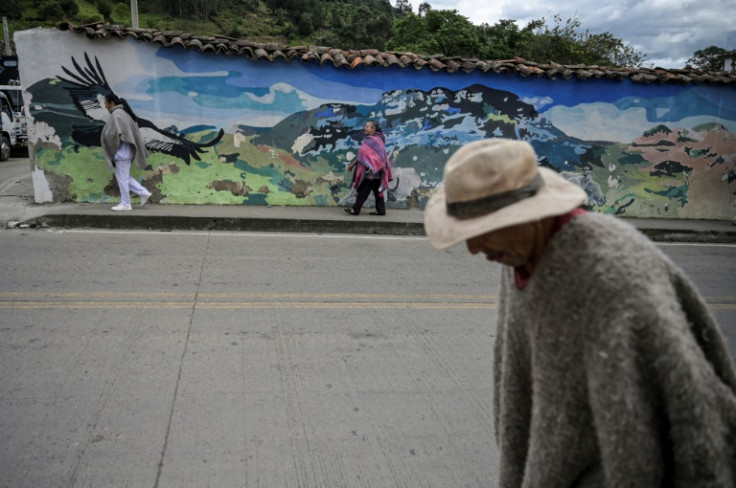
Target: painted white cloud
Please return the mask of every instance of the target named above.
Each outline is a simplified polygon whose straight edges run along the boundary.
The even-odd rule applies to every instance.
[[[570,136],[586,140],[603,140],[627,143],[640,136],[660,123],[647,120],[645,108],[632,108],[622,111],[614,105],[600,102],[596,103],[582,104],[571,107],[557,106],[550,108],[543,115],[558,128]],[[705,123],[719,123],[725,126],[729,131],[736,131],[736,122],[707,116],[697,116],[664,124],[673,129],[678,128],[691,129]]]
[[[544,107],[553,103],[553,99],[547,95],[543,97],[526,97],[521,100],[524,102],[533,105],[536,109],[540,109]]]
[[[256,103],[244,105],[237,109],[214,106],[203,107],[200,103],[203,95],[193,90],[183,94],[168,91],[152,94],[144,92],[151,80],[165,78],[211,77],[226,78],[230,72],[222,69],[226,61],[212,63],[213,71],[184,72],[175,62],[164,57],[150,55],[154,47],[129,39],[90,43],[86,37],[72,32],[53,29],[39,28],[16,32],[15,37],[20,59],[47,59],[55,61],[48,63],[20,63],[21,77],[27,87],[39,81],[57,76],[70,77],[61,70],[62,65],[76,74],[72,61],[72,56],[83,70],[87,64],[83,54],[87,53],[94,66],[99,63],[110,86],[117,95],[128,100],[138,116],[148,119],[160,127],[176,125],[179,129],[201,124],[227,128],[239,125],[272,126],[297,109],[311,110],[324,104],[344,102],[353,91],[341,83],[325,81],[320,82],[320,86],[330,85],[328,99],[314,96],[292,85],[278,81],[273,82],[266,93],[259,96],[251,93],[245,87],[261,86],[262,80],[256,79],[249,84],[245,83],[242,96]],[[298,99],[282,113],[275,113],[269,105],[283,95]],[[381,90],[362,90],[363,103],[375,103],[382,94]],[[243,79],[248,80],[251,75],[245,73]],[[260,111],[258,104],[268,108]],[[304,76],[314,76],[305,71]]]
[[[616,106],[606,103],[591,103],[578,105],[571,107],[558,106],[550,108],[543,115],[558,128],[570,136],[586,140],[598,140],[602,139],[620,142],[629,142],[638,137],[645,131],[651,128],[653,124],[646,121],[646,111],[642,108],[633,108],[623,111],[619,110]]]
[[[268,93],[259,97],[250,93],[247,95],[254,101],[266,104],[273,103],[279,92],[284,93],[290,93],[295,92],[304,105],[305,109],[311,110],[324,104],[334,102],[334,100],[329,100],[316,97],[310,95],[285,82],[280,82],[271,86]]]

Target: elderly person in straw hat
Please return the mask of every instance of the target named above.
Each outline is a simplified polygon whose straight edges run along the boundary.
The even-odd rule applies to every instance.
[[[500,487],[548,488],[553,487],[736,487],[736,373],[718,327],[699,294],[680,269],[633,227],[613,217],[579,209],[587,195],[551,170],[538,166],[535,152],[527,142],[491,138],[465,145],[450,158],[444,170],[444,186],[430,199],[425,214],[425,229],[434,247],[444,249],[465,242],[470,252],[503,264],[495,349],[494,388],[494,420],[500,455]]]

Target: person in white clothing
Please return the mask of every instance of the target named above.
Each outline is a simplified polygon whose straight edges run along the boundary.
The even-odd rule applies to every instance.
[[[115,172],[116,178],[120,191],[120,203],[112,208],[113,211],[131,211],[130,191],[140,197],[140,207],[145,205],[150,198],[152,194],[130,175],[131,164],[134,160],[138,168],[145,169],[147,162],[147,151],[141,137],[139,129],[134,116],[124,100],[110,93],[105,98],[105,107],[111,113],[102,131],[101,142],[110,169]]]

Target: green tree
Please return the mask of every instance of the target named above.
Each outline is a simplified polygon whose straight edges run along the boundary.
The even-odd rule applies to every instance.
[[[518,56],[531,61],[542,62],[555,62],[561,64],[576,64],[637,67],[641,65],[644,60],[645,55],[609,33],[591,34],[587,31],[580,33],[581,22],[576,18],[567,19],[563,22],[559,15],[555,15],[553,19],[554,25],[550,27],[543,18],[536,23],[531,36],[527,37],[519,46]]]
[[[620,67],[640,67],[644,60],[644,55],[640,52],[627,44],[622,40],[615,37],[610,33],[606,32],[601,34],[591,34],[587,32],[580,37],[579,41],[582,45],[582,53],[579,63],[594,65],[608,65]]]
[[[418,15],[411,14],[395,19],[393,35],[386,44],[390,49],[432,55],[475,57],[483,59],[507,59],[518,57],[537,62],[555,62],[561,64],[576,64],[636,67],[642,65],[644,55],[610,33],[594,34],[580,30],[580,21],[574,18],[564,21],[556,15],[551,26],[544,19],[534,20],[522,29],[518,27],[515,20],[502,20],[492,26],[485,24],[476,27],[466,18],[458,14],[456,10],[434,10],[424,2]]]
[[[298,20],[297,27],[299,34],[303,36],[307,36],[314,31],[314,23],[312,13],[306,12],[302,13]]]
[[[393,50],[428,54],[430,51],[427,40],[427,28],[422,18],[414,14],[410,14],[405,17],[399,18],[394,21],[393,28],[393,34],[387,43],[387,48]]]
[[[79,11],[79,7],[75,0],[59,0],[59,4],[63,11],[66,16],[70,18],[76,15]]]
[[[359,49],[372,48],[381,50],[385,49],[387,40],[390,38],[392,31],[392,21],[390,15],[382,12],[367,5],[361,4],[355,4],[345,12],[344,26],[339,30],[339,47],[349,49]]]
[[[163,10],[173,16],[186,19],[204,19],[208,17],[211,12],[216,12],[220,7],[220,0],[163,0],[162,4]]]
[[[455,10],[434,10],[430,9],[425,11],[423,16],[412,14],[396,19],[394,23],[393,34],[386,46],[391,50],[406,51],[434,55],[476,57],[481,53],[482,45],[479,30],[465,17],[461,15]]]
[[[407,15],[412,13],[413,9],[411,3],[407,0],[397,0],[395,7],[396,11],[401,15]]]
[[[487,24],[483,24],[479,27],[479,31],[483,45],[480,57],[484,59],[508,59],[519,56],[520,48],[524,43],[528,43],[533,34],[534,29],[538,28],[543,21],[537,20],[529,23],[525,28],[521,29],[517,26],[515,20],[502,19],[492,26]]]
[[[64,12],[61,6],[57,0],[43,0],[39,6],[38,12],[42,19],[46,19],[54,21],[58,21],[64,19]]]
[[[112,14],[112,6],[108,0],[95,0],[95,5],[99,12],[108,23],[113,23]]]
[[[20,0],[3,0],[0,4],[0,17],[4,16],[14,20],[18,20],[21,18],[23,10]]]
[[[525,59],[538,62],[554,62],[562,64],[577,64],[583,49],[577,41],[577,31],[581,22],[577,19],[568,19],[563,23],[559,16],[554,16],[555,25],[551,29],[543,18],[530,38],[526,39],[520,48],[519,56]]]
[[[478,29],[465,17],[461,15],[455,10],[430,10],[424,16],[429,32],[433,33],[433,42],[439,52],[449,56],[477,57],[480,53],[482,45]]]
[[[736,69],[734,66],[733,61],[736,60],[736,50],[729,51],[720,47],[712,45],[704,49],[698,50],[694,52],[692,57],[687,61],[688,65],[702,71],[725,71],[725,62],[729,57],[732,61],[730,73],[736,73]]]

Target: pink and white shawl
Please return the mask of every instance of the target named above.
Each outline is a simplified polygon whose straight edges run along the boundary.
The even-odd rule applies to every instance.
[[[381,179],[380,191],[382,192],[388,188],[388,183],[393,180],[392,168],[385,149],[385,136],[382,132],[378,132],[365,137],[358,151],[357,160],[360,164],[356,165],[356,168],[353,177],[352,187],[357,189],[365,178],[373,179],[377,177]]]

